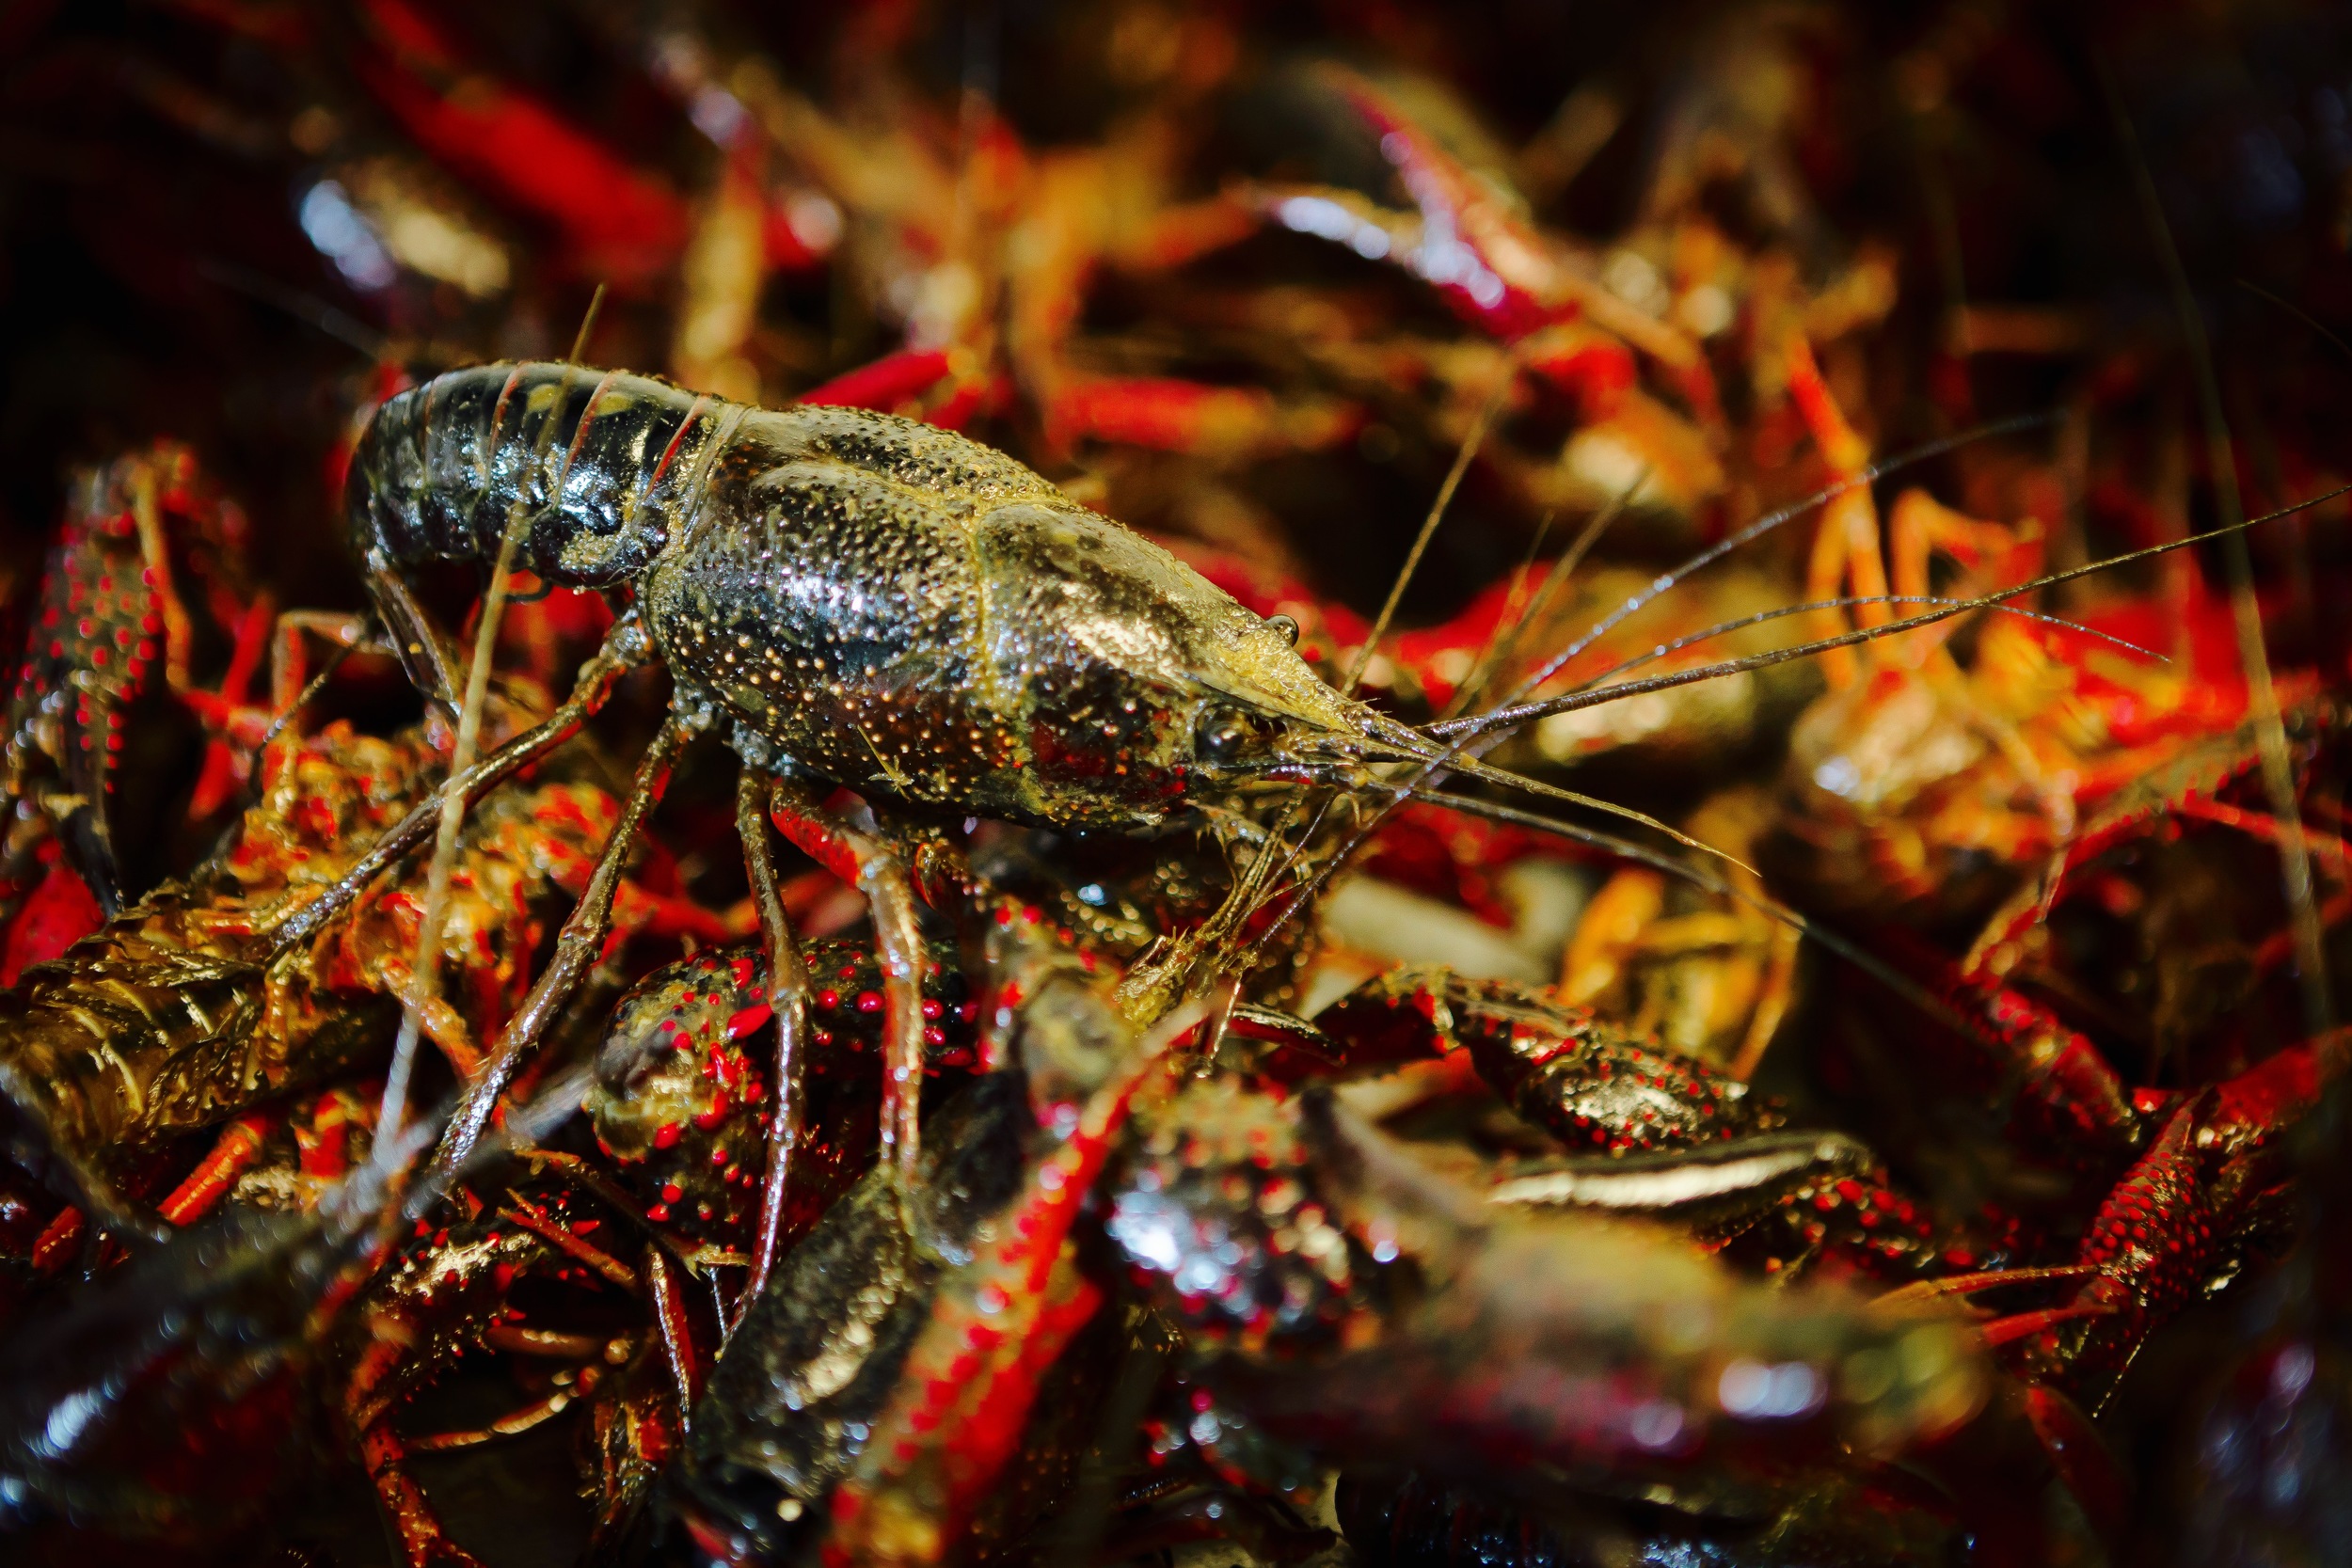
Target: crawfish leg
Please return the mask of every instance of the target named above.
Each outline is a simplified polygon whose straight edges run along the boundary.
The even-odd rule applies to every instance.
[[[651,812],[665,791],[673,766],[691,732],[675,715],[666,721],[639,766],[635,781],[583,893],[559,934],[553,955],[504,1032],[482,1070],[470,1080],[436,1155],[436,1169],[452,1173],[469,1156],[487,1128],[499,1098],[598,958],[612,927],[612,905],[625,866]]]
[[[701,1392],[706,1369],[695,1340],[685,1299],[675,1274],[658,1243],[648,1243],[645,1275],[650,1286],[654,1318],[663,1358],[670,1370],[677,1396],[680,1429],[691,1426],[691,1414]]]
[[[876,833],[825,809],[814,791],[798,781],[778,779],[771,788],[770,816],[787,839],[865,894],[870,908],[884,974],[884,1074],[881,1128],[882,1158],[912,1184],[919,1153],[917,1113],[922,1066],[923,1029],[921,986],[925,958],[911,879],[900,859]]]
[[[463,688],[455,673],[462,667],[447,637],[435,624],[396,572],[378,557],[368,562],[367,578],[370,594],[388,629],[396,656],[412,682],[431,701],[439,704],[452,723],[457,721],[459,710],[458,693]]]
[[[192,1173],[164,1199],[159,1211],[170,1225],[183,1227],[196,1222],[218,1205],[233,1187],[239,1175],[260,1157],[265,1138],[281,1118],[275,1113],[251,1113],[230,1123],[216,1144]]]
[[[362,1460],[386,1517],[409,1568],[483,1568],[480,1560],[449,1540],[419,1484],[405,1467],[405,1449],[392,1430],[389,1413],[370,1423],[359,1434]]]
[[[592,1365],[577,1369],[573,1386],[558,1390],[479,1427],[448,1431],[405,1440],[405,1452],[437,1452],[472,1447],[526,1433],[563,1414],[575,1401],[594,1394],[601,1377],[600,1370]]]
[[[444,794],[453,787],[460,790],[469,804],[569,739],[604,703],[619,675],[646,657],[646,643],[632,615],[616,624],[602,648],[581,669],[569,696],[540,724],[516,736],[481,760],[457,780],[445,782],[381,838],[356,865],[319,897],[294,910],[264,933],[272,958],[311,939],[330,920],[342,911],[374,879],[427,840],[438,826]]]
[[[312,677],[304,642],[305,635],[318,638],[335,651],[329,657],[358,650],[366,644],[372,622],[368,615],[299,609],[278,611],[272,629],[271,713],[279,718],[294,710]],[[389,642],[379,646],[389,652]]]
[[[807,1027],[808,978],[777,885],[764,800],[773,786],[771,777],[745,768],[738,778],[737,824],[768,956],[768,1004],[774,1016],[776,1095],[751,1271],[735,1315],[738,1323],[766,1282],[776,1258],[791,1165],[802,1132],[804,1088],[802,1076]]]

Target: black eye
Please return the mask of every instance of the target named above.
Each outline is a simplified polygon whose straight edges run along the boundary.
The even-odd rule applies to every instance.
[[[1282,635],[1288,643],[1295,648],[1300,633],[1300,627],[1295,619],[1285,614],[1277,614],[1264,619],[1265,626]]]
[[[1246,714],[1231,708],[1210,708],[1202,714],[1196,730],[1196,750],[1200,760],[1213,765],[1229,764],[1237,760],[1255,736],[1256,727]]]

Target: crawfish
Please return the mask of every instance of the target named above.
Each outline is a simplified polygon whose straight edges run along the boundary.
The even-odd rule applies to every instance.
[[[48,564],[0,739],[0,785],[14,812],[0,856],[6,914],[13,919],[40,862],[56,852],[105,915],[118,911],[122,900],[121,876],[108,814],[126,744],[125,712],[162,677],[165,685],[219,723],[234,717],[270,621],[271,605],[246,583],[242,562],[246,524],[241,511],[204,485],[191,451],[163,442],[76,476],[71,506]],[[175,560],[194,569],[216,634],[236,643],[220,693],[199,691],[192,672],[197,627],[176,586]],[[217,803],[217,775],[234,757],[216,739],[198,799]],[[52,902],[72,894],[42,891]]]
[[[749,1044],[770,1019],[764,954],[741,945],[708,949],[650,974],[619,1000],[606,1024],[582,1107],[596,1155],[545,1154],[500,1191],[485,1181],[461,1185],[443,1223],[421,1223],[364,1293],[339,1404],[387,1514],[412,1564],[463,1561],[406,1463],[407,1454],[510,1436],[584,1402],[593,1434],[599,1537],[624,1529],[666,1458],[684,1439],[686,1414],[704,1385],[715,1336],[691,1280],[748,1262],[763,1180],[769,1099]],[[776,1244],[795,1244],[872,1162],[874,1078],[853,1069],[857,1055],[878,1053],[882,1030],[880,966],[869,943],[825,941],[806,949],[820,1055],[807,1084],[810,1130],[787,1169]],[[485,1350],[511,1357],[538,1396],[481,1430],[409,1435],[403,1408],[467,1353]],[[936,949],[925,981],[927,1073],[957,1084],[974,1060],[977,1008],[951,951]]]
[[[602,942],[626,843],[660,797],[673,760],[694,734],[721,733],[745,765],[738,824],[755,867],[768,861],[760,796],[786,836],[869,894],[889,974],[884,1117],[895,1159],[909,1171],[916,1153],[912,1095],[920,1058],[919,942],[907,874],[873,823],[827,810],[813,779],[931,813],[977,814],[1057,829],[1151,834],[1196,816],[1229,821],[1256,795],[1312,784],[1362,789],[1374,759],[1437,760],[1438,746],[1324,684],[1292,646],[1291,627],[1256,617],[1154,545],[1074,503],[1024,466],[981,445],[905,420],[832,407],[754,409],[628,374],[525,363],[453,372],[381,405],[355,451],[347,490],[349,526],[378,607],[418,683],[439,701],[455,702],[454,659],[403,575],[432,561],[507,561],[554,585],[628,590],[635,599],[556,719],[484,758],[460,791],[513,770],[567,737],[627,666],[659,659],[675,684],[673,711],[645,756],[615,835],[541,976],[452,1126],[445,1158],[460,1155]],[[1138,965],[1128,980],[1129,1004],[1145,1017],[1167,1006],[1205,954],[1232,940],[1288,856],[1263,853],[1201,931]],[[794,1062],[805,1035],[806,979],[783,984],[781,1051]],[[796,976],[782,907],[762,898],[774,974]],[[1452,770],[1592,803],[1454,755]],[[307,938],[324,907],[282,925],[279,944]]]
[[[978,1079],[942,1118],[910,1231],[881,1172],[783,1262],[720,1363],[675,1496],[686,1533],[707,1558],[731,1562],[779,1560],[824,1536],[829,1554],[913,1563],[936,1558],[977,1503],[1024,1425],[1046,1362],[1112,1291],[1136,1289],[1179,1329],[1215,1419],[1192,1430],[1258,1429],[1274,1464],[1291,1444],[1327,1459],[1475,1465],[1480,1454],[1540,1452],[1550,1473],[1605,1486],[1643,1474],[1745,1496],[1745,1480],[1689,1481],[1839,1430],[1867,1447],[1892,1446],[1963,1418],[1977,1399],[1972,1358],[1947,1323],[1867,1314],[1834,1288],[1749,1288],[1661,1236],[1581,1215],[1510,1213],[1452,1188],[1314,1087],[1285,1098],[1236,1071],[1140,1049],[1108,1000],[1066,977],[1030,995],[1018,1028],[1022,1070]],[[1643,1330],[1683,1313],[1692,1338],[1679,1351]],[[1199,1008],[1167,1019],[1152,1037],[1164,1049]]]
[[[249,939],[255,922],[313,897],[423,790],[427,751],[419,744],[367,738],[337,726],[278,752],[263,800],[249,811],[235,845],[190,885],[166,884],[55,962],[33,966],[22,986],[0,998],[0,1085],[12,1114],[37,1121],[49,1153],[77,1174],[69,1183],[80,1198],[104,1201],[128,1163],[164,1138],[227,1120],[278,1094],[325,1080],[352,1066],[386,1026],[381,1007],[318,997],[301,954],[271,965]]]
[[[109,1212],[120,1182],[175,1136],[235,1122],[292,1092],[346,1076],[383,1046],[408,974],[397,956],[412,948],[416,901],[398,885],[373,886],[309,946],[274,952],[255,935],[289,911],[308,909],[349,874],[368,845],[427,795],[437,755],[418,735],[370,738],[341,724],[271,749],[262,793],[230,847],[185,884],[166,884],[55,962],[33,966],[22,986],[0,998],[0,1084],[11,1113],[40,1128],[33,1143],[42,1158],[61,1162],[67,1191]],[[536,913],[554,891],[576,888],[613,802],[591,784],[544,779],[532,790],[501,800],[473,823],[462,846],[461,895],[439,961],[469,1005],[474,1022],[453,1007],[430,1014],[428,1032],[461,1073],[479,1059],[473,1029],[494,1025],[538,939]],[[722,920],[630,888],[622,908],[624,928],[683,928],[707,940],[732,934]]]

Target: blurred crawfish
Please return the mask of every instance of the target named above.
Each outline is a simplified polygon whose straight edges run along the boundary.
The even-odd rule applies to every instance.
[[[1945,646],[1949,626],[1831,652],[1831,689],[1795,725],[1782,793],[1788,808],[1774,862],[1835,908],[1915,911],[1931,921],[1978,916],[2009,895],[2031,869],[2073,849],[2086,820],[2128,806],[2144,822],[2251,768],[2258,752],[2230,608],[2202,585],[2191,558],[2169,557],[2162,598],[2094,609],[2077,625],[2000,615],[1981,626],[1966,665]],[[2009,591],[2034,580],[2042,568],[2046,517],[2057,517],[2063,501],[2048,474],[2027,469],[2004,486],[2026,513],[2014,526],[1973,518],[1913,489],[1897,499],[1883,546],[1867,486],[1850,483],[1824,513],[1808,571],[1807,599],[1821,604],[1851,584],[1854,625],[1887,626],[1904,606],[1927,601],[1938,557],[1959,569],[1948,596]],[[1801,337],[1793,339],[1790,388],[1832,471],[1844,483],[1866,470],[1868,449],[1841,411]],[[2312,671],[2280,673],[2274,687],[2291,727],[2313,722],[2321,684]],[[1819,610],[1814,629],[1834,636],[1848,625],[1838,610]],[[2176,655],[2171,669],[2137,656],[2150,648]],[[2144,786],[2168,778],[2167,793]]]
[[[1294,1452],[1440,1465],[1537,1452],[1566,1487],[1662,1484],[1742,1496],[1834,1428],[1864,1448],[1894,1447],[1963,1419],[1980,1397],[1973,1357],[1948,1323],[1876,1314],[1835,1289],[1747,1287],[1662,1236],[1579,1215],[1508,1213],[1443,1180],[1317,1085],[1280,1095],[1239,1062],[1213,1066],[1181,1046],[1204,1008],[1188,1004],[1140,1042],[1076,964],[998,949],[1025,1004],[1006,1015],[1024,1069],[977,1079],[943,1112],[910,1197],[878,1171],[783,1260],[715,1369],[672,1496],[686,1537],[705,1559],[732,1563],[787,1561],[822,1539],[828,1557],[904,1563],[934,1561],[949,1549],[1020,1442],[1048,1366],[1111,1293],[1137,1288],[1181,1331],[1203,1390],[1191,1427],[1234,1462],[1253,1450],[1273,1467],[1259,1483],[1294,1489],[1313,1477]]]
[[[1562,996],[1569,1004],[1593,1006],[1633,1030],[1724,1069],[1736,1080],[1750,1079],[1795,999],[1799,932],[1762,911],[1762,883],[1744,871],[1735,872],[1747,899],[1713,895],[1646,866],[1625,866],[1613,873],[1583,908],[1560,964]],[[1771,799],[1753,788],[1733,788],[1712,797],[1683,822],[1687,832],[1745,859],[1772,821]]]
[[[69,941],[120,907],[124,892],[108,813],[126,743],[126,711],[161,678],[164,687],[200,716],[215,733],[187,815],[201,821],[225,804],[243,752],[249,752],[268,717],[243,705],[272,628],[273,606],[249,581],[244,561],[246,523],[240,510],[206,484],[188,448],[162,443],[74,476],[62,531],[48,561],[0,741],[0,787],[12,806],[7,839],[0,847],[0,925],[8,927],[8,979],[24,959],[17,921],[28,896],[40,900],[36,915]],[[230,642],[217,692],[199,689],[195,671]],[[31,943],[36,957],[56,950],[46,932]]]

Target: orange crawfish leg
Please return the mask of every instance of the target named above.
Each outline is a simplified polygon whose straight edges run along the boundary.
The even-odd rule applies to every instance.
[[[1889,593],[1875,506],[1867,483],[1852,483],[1825,506],[1808,565],[1805,592],[1808,600],[1833,599],[1849,580],[1855,596],[1883,598]],[[1851,427],[1823,380],[1810,346],[1800,331],[1788,339],[1788,389],[1834,479],[1841,483],[1858,480],[1869,460],[1868,447]],[[1859,669],[1851,649],[1834,649],[1824,656],[1823,668],[1834,688],[1851,686]],[[1855,607],[1854,622],[1863,628],[1882,625],[1893,618],[1893,607],[1882,603]],[[1846,628],[1839,613],[1826,610],[1818,612],[1817,636],[1834,636]]]
[[[737,826],[768,958],[767,1004],[773,1015],[775,1033],[775,1098],[751,1271],[736,1312],[738,1323],[763,1288],[780,1249],[780,1235],[793,1160],[798,1148],[803,1125],[809,980],[778,885],[770,840],[767,800],[775,787],[772,779],[747,767],[738,776]]]
[[[63,1267],[83,1239],[85,1227],[82,1212],[77,1207],[68,1206],[60,1211],[35,1239],[29,1253],[31,1265],[37,1274],[47,1277]]]
[[[1797,968],[1800,956],[1800,932],[1776,921],[1771,927],[1770,954],[1763,984],[1752,1009],[1749,1027],[1735,1056],[1725,1069],[1729,1076],[1741,1082],[1751,1082],[1782,1022],[1794,1003]]]
[[[358,1437],[362,1462],[409,1568],[485,1568],[479,1560],[449,1540],[420,1486],[405,1468],[406,1449],[392,1430],[388,1413],[363,1428]]]
[[[797,781],[778,779],[771,785],[769,802],[771,819],[788,841],[866,895],[883,968],[884,1034],[881,1157],[912,1183],[919,1152],[917,1116],[922,1063],[921,978],[926,958],[915,916],[914,884],[900,858],[877,833],[824,808],[812,789]]]
[[[1931,594],[1931,556],[1939,549],[1968,572],[1964,585],[1953,590],[1954,596],[2027,581],[2042,570],[2042,528],[2037,519],[2026,518],[2014,529],[1970,517],[1937,501],[1925,490],[1913,486],[1899,495],[1887,520],[1893,594],[1919,599]],[[1911,648],[1908,662],[1920,663],[1945,643],[1961,624],[1955,621],[1907,634],[1903,640]]]
[[[350,1171],[349,1132],[354,1126],[373,1130],[373,1106],[350,1088],[334,1088],[320,1096],[305,1123],[297,1122],[294,1130],[298,1150],[298,1165],[303,1176],[326,1180],[340,1179]]]
[[[190,1226],[215,1208],[233,1187],[239,1176],[258,1160],[269,1133],[282,1119],[275,1113],[249,1113],[230,1122],[210,1151],[159,1206],[163,1218],[175,1227]]]
[[[405,1341],[376,1338],[361,1353],[341,1394],[342,1416],[355,1433],[362,1465],[408,1568],[484,1568],[478,1560],[448,1539],[432,1506],[405,1465],[407,1449],[392,1427],[392,1402],[379,1400],[379,1386],[408,1351]]]
[[[579,1367],[572,1386],[553,1392],[479,1427],[448,1431],[400,1441],[405,1453],[442,1451],[473,1446],[527,1432],[562,1414],[574,1401],[594,1393],[603,1375],[596,1366]]]

